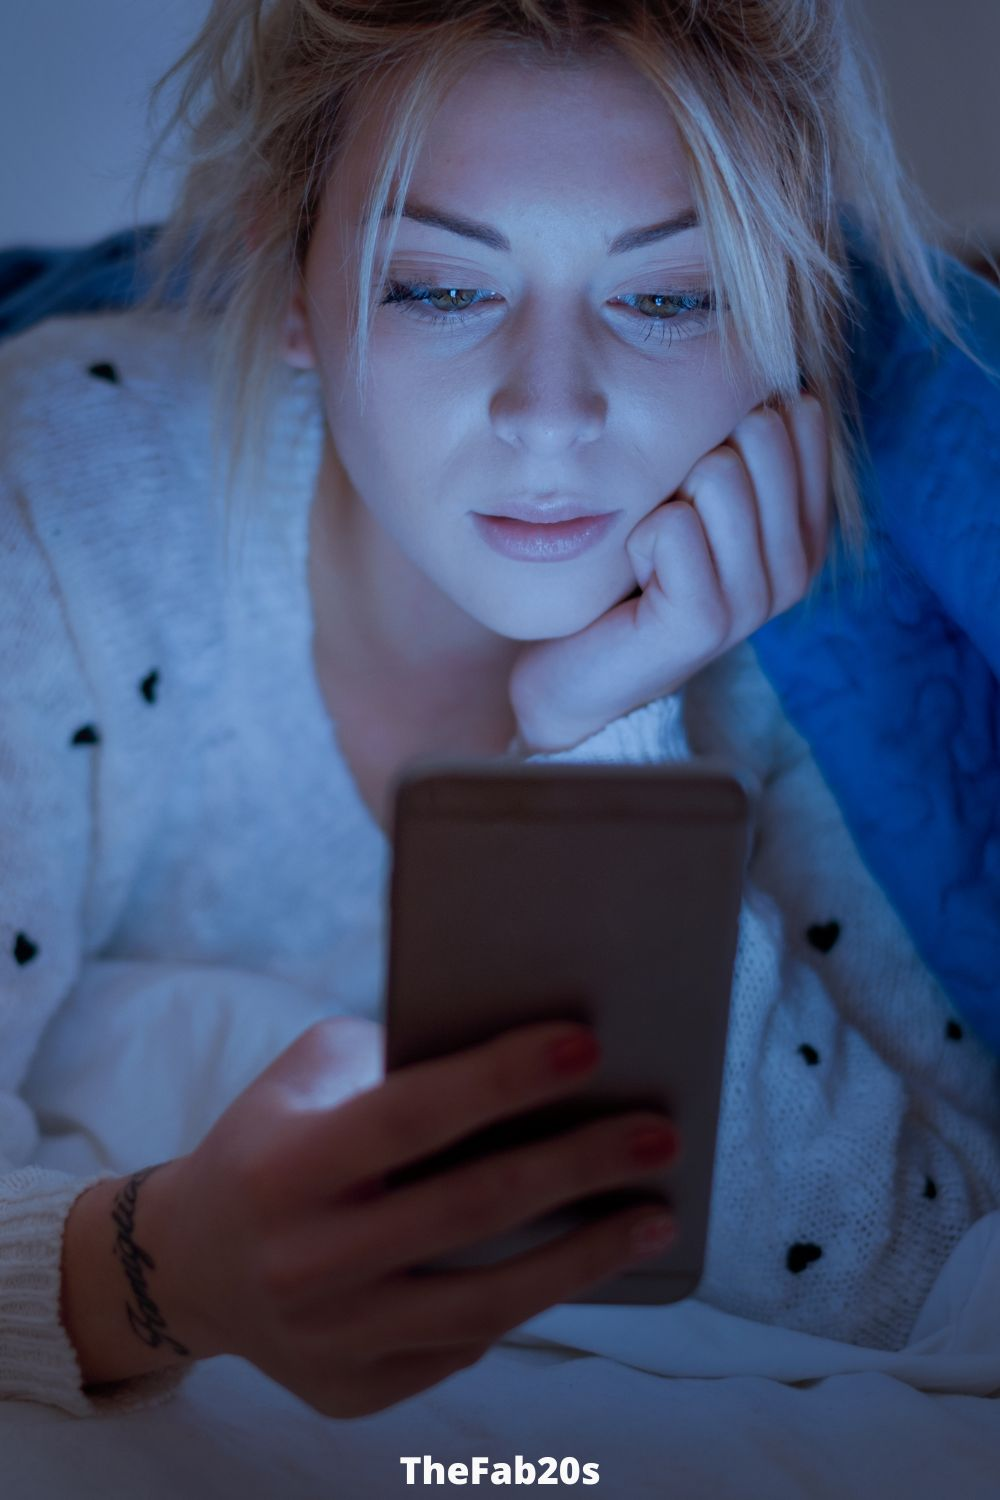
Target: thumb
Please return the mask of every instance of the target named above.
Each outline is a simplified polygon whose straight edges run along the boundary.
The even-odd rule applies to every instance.
[[[271,1086],[279,1091],[286,1102],[311,1111],[324,1110],[334,1107],[355,1093],[381,1081],[384,1076],[384,1027],[364,1017],[325,1017],[307,1028],[261,1072],[257,1081]]]

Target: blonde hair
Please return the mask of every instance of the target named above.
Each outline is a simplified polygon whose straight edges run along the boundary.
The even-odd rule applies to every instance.
[[[732,339],[738,339],[753,376],[780,401],[796,398],[802,380],[828,412],[833,509],[848,556],[858,572],[869,535],[857,479],[857,457],[865,446],[850,364],[850,324],[858,320],[839,215],[848,214],[907,316],[914,311],[985,369],[963,340],[929,260],[928,247],[939,221],[901,167],[890,134],[881,78],[865,44],[852,34],[840,0],[616,0],[613,8],[570,0],[216,0],[198,36],[152,89],[151,113],[167,83],[187,70],[179,98],[152,147],[136,191],[176,128],[184,131],[183,180],[173,211],[146,253],[146,310],[172,308],[189,329],[213,325],[214,461],[229,523],[235,495],[253,496],[252,476],[261,472],[277,385],[289,375],[277,345],[293,291],[300,281],[324,186],[377,96],[386,102],[379,157],[359,223],[353,264],[345,268],[351,316],[350,353],[363,404],[372,324],[409,182],[428,126],[449,87],[480,59],[501,56],[534,67],[577,68],[608,55],[626,60],[658,90],[682,140],[717,304],[732,311],[718,320],[724,369],[732,370]],[[384,212],[390,220],[382,262],[373,276],[376,236]],[[173,278],[182,266],[186,282],[179,308]]]

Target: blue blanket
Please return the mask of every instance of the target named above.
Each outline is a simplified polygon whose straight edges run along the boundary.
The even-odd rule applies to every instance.
[[[959,1015],[987,1046],[1000,1056],[1000,404],[1000,384],[922,324],[902,317],[881,275],[852,248],[852,278],[866,311],[852,357],[871,462],[861,466],[862,494],[873,525],[863,588],[841,586],[835,602],[827,568],[819,578],[815,597],[773,620],[750,638],[758,660],[795,728],[805,737],[868,869],[885,892]],[[952,258],[938,253],[939,274],[967,342],[991,368],[1000,372],[1000,292]],[[960,1036],[958,1017],[948,1035]]]
[[[759,661],[794,726],[806,738],[867,867],[896,909],[922,958],[944,987],[957,1014],[947,1033],[959,1041],[963,1022],[1000,1057],[1000,505],[1000,386],[917,320],[903,318],[881,276],[849,231],[852,278],[865,312],[854,338],[853,362],[870,456],[859,477],[873,532],[861,590],[842,582],[836,598],[825,567],[809,600],[773,620],[750,638]],[[0,253],[0,337],[14,334],[44,317],[128,306],[145,284],[138,251],[158,230],[152,225],[114,235],[84,249],[17,248]],[[938,271],[968,341],[993,369],[1000,370],[1000,291],[938,251]]]

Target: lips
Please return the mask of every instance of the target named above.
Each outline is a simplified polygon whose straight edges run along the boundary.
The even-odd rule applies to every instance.
[[[608,514],[580,501],[563,498],[542,503],[518,500],[506,501],[493,512],[485,513],[489,516],[519,520],[532,524],[555,524],[587,517],[596,517]]]
[[[473,512],[471,518],[479,536],[495,551],[516,561],[557,562],[570,560],[598,545],[614,525],[619,511],[600,515],[589,514],[574,520],[539,524],[508,517],[488,516]]]

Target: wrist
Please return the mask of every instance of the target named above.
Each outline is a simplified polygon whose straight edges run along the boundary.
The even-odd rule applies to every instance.
[[[168,1161],[119,1178],[104,1179],[85,1190],[72,1204],[63,1231],[60,1318],[80,1363],[83,1386],[114,1382],[208,1356],[194,1320],[188,1315],[183,1294],[184,1274],[171,1260],[169,1227],[171,1192],[184,1159]]]
[[[142,1187],[145,1199],[138,1243],[156,1258],[155,1271],[149,1274],[156,1277],[156,1312],[149,1320],[151,1337],[170,1337],[189,1352],[180,1358],[205,1359],[229,1352],[219,1331],[214,1326],[198,1295],[204,1282],[204,1266],[196,1262],[190,1234],[194,1195],[188,1190],[190,1157],[184,1156],[160,1164]],[[127,1196],[121,1200],[119,1217],[127,1215],[129,1205]],[[123,1274],[127,1267],[128,1254],[123,1244]],[[122,1274],[126,1291],[130,1285]],[[163,1322],[162,1330],[159,1326],[156,1313]]]

